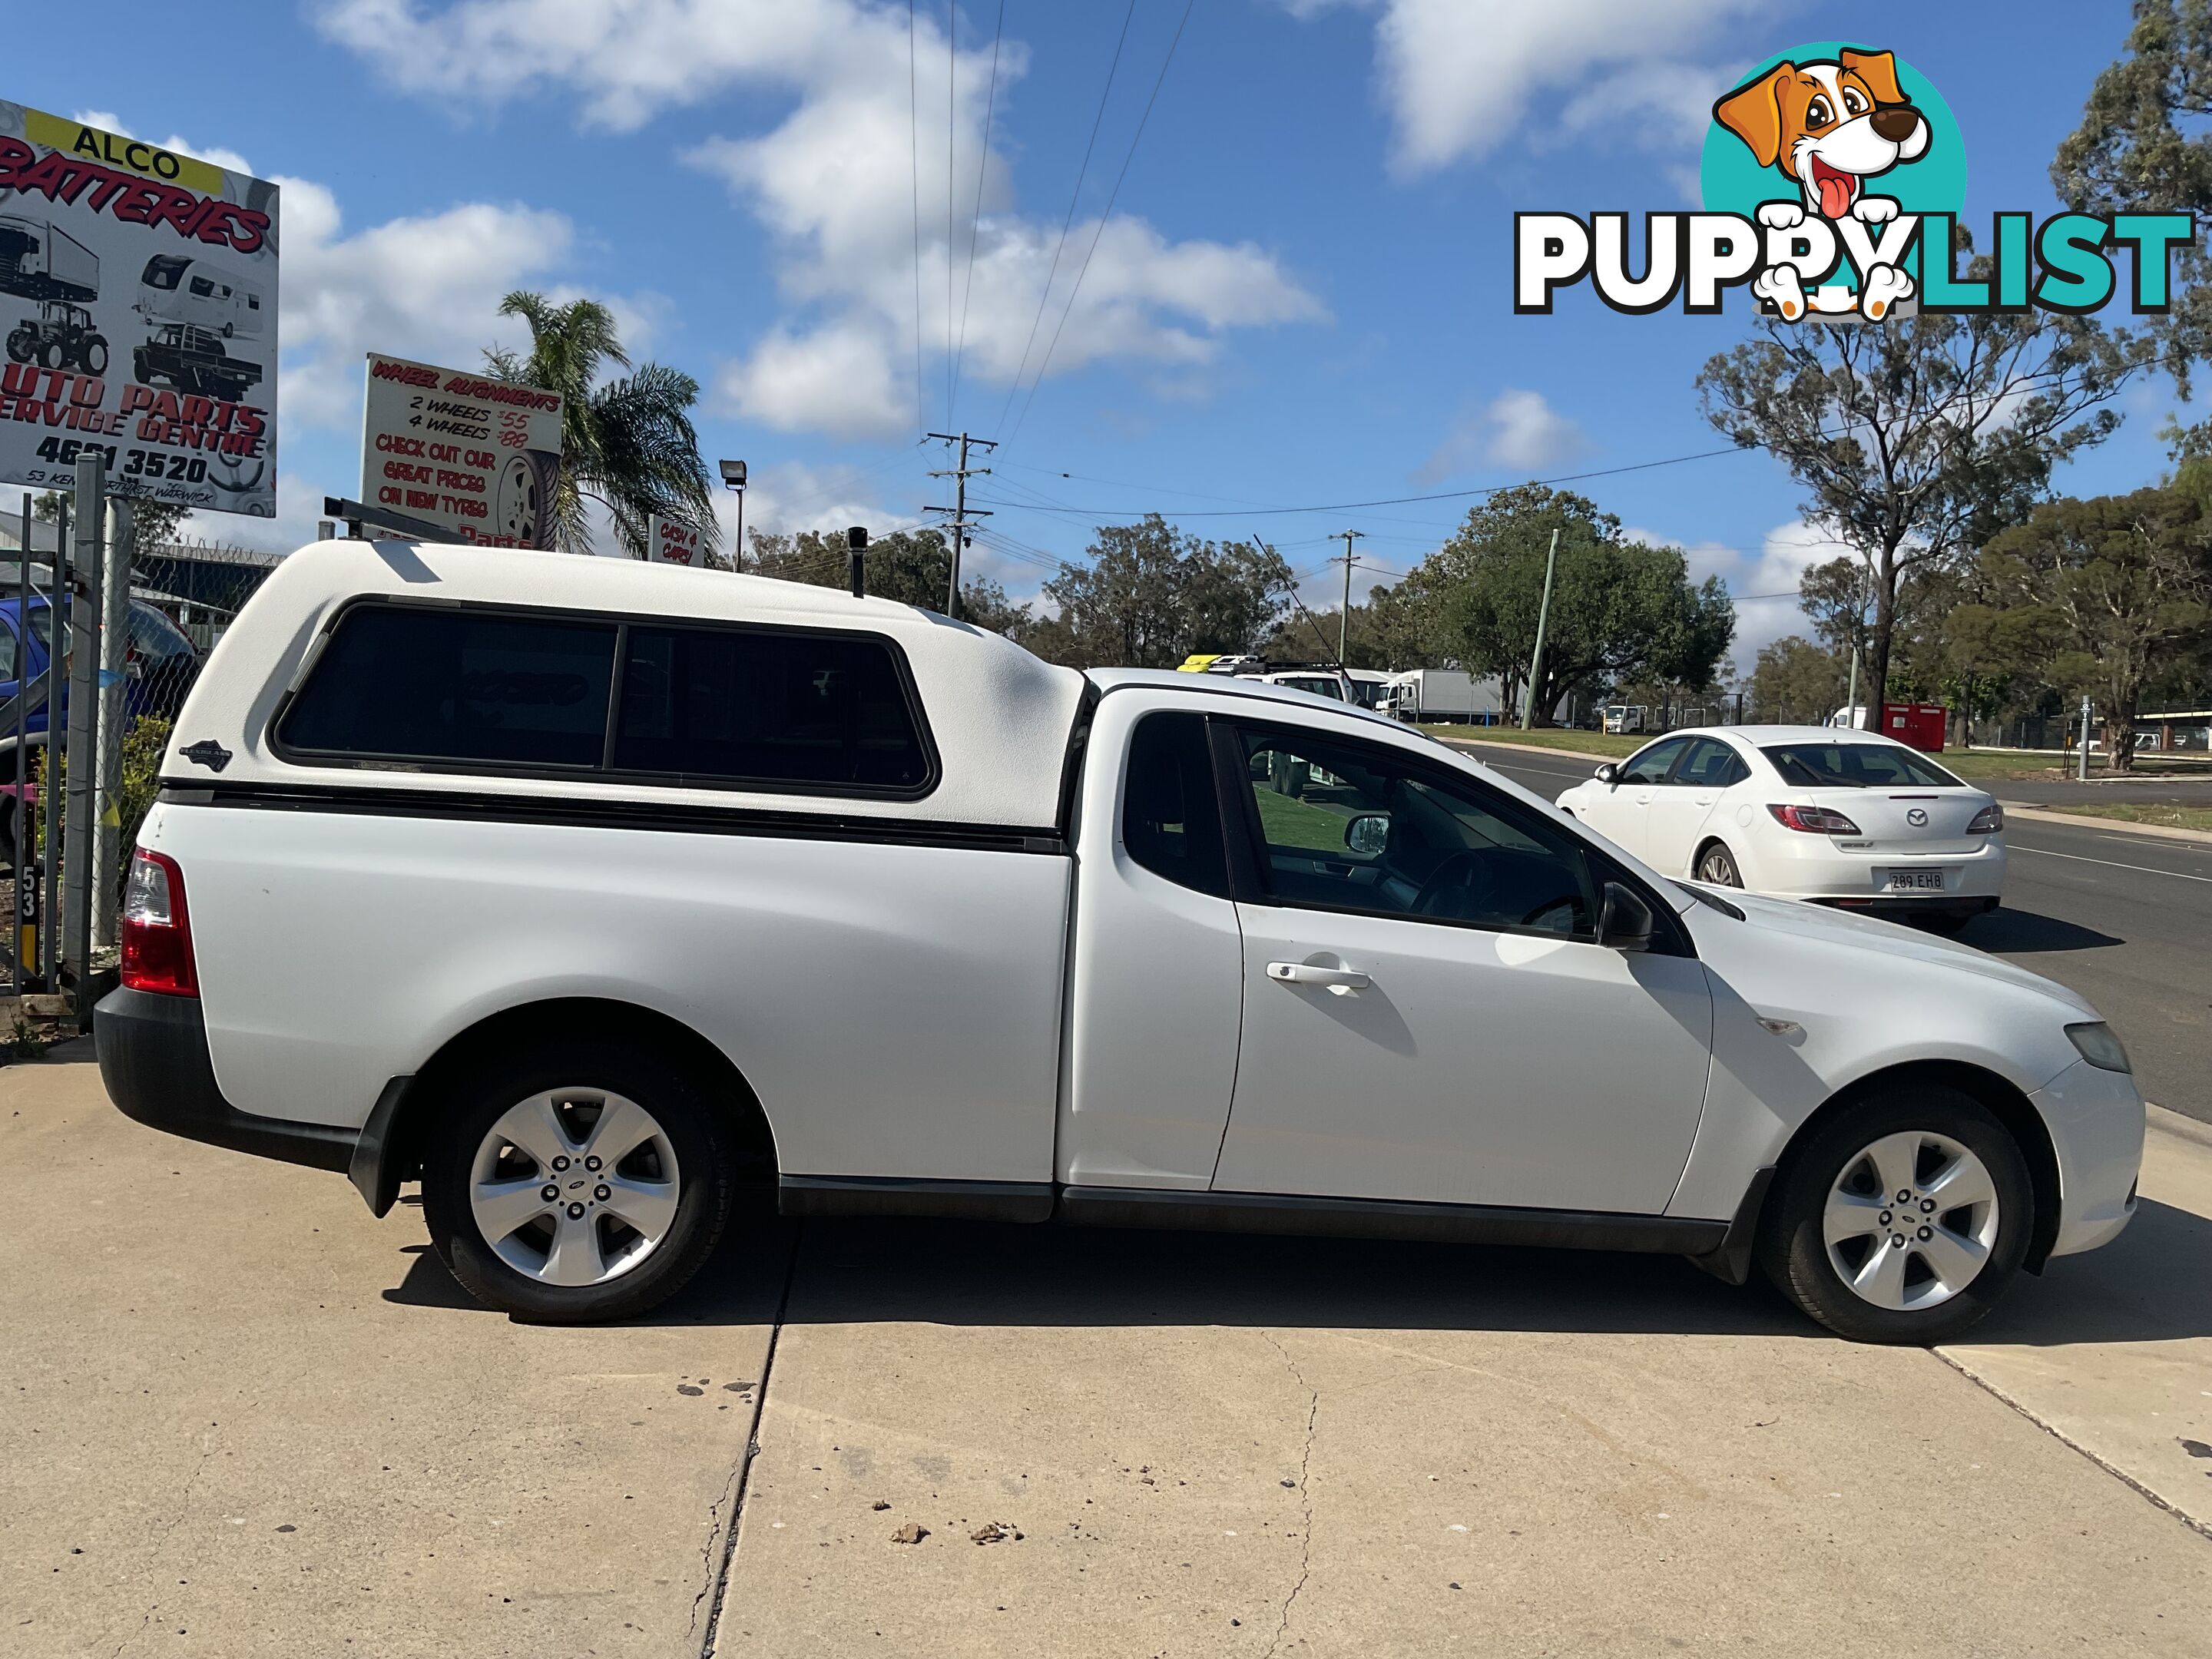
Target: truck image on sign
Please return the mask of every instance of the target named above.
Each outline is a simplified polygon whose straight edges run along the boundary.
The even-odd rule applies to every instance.
[[[0,291],[34,301],[57,300],[88,302],[98,298],[99,259],[79,242],[49,222],[15,216],[0,216]]]

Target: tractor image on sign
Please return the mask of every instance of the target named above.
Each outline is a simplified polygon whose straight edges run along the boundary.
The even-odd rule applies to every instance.
[[[109,356],[109,344],[82,304],[98,298],[99,262],[95,255],[49,222],[15,216],[0,216],[0,291],[36,302],[36,314],[19,317],[7,332],[6,352],[10,362],[36,363],[51,369],[80,368],[95,376],[106,373]]]

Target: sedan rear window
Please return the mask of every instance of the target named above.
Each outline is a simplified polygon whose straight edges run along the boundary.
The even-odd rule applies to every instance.
[[[1964,782],[1916,751],[1897,745],[1858,742],[1785,744],[1761,750],[1787,783],[1807,787],[1965,787]]]

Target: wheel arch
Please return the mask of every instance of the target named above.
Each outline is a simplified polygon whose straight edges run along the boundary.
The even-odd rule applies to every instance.
[[[392,1079],[380,1096],[361,1133],[349,1174],[378,1217],[389,1212],[402,1182],[419,1176],[431,1132],[452,1079],[481,1057],[550,1036],[573,1037],[579,1030],[627,1036],[668,1053],[696,1075],[724,1108],[735,1134],[740,1179],[772,1178],[778,1166],[773,1128],[750,1081],[725,1052],[695,1029],[665,1013],[634,1003],[604,997],[569,996],[520,1004],[489,1014],[454,1034],[412,1075]]]
[[[1949,1087],[1982,1103],[2013,1136],[2028,1168],[2034,1205],[2033,1226],[2023,1267],[2039,1275],[2057,1240],[2061,1216],[2062,1187],[2056,1149],[2046,1124],[2026,1094],[1999,1073],[1966,1061],[1950,1060],[1907,1061],[1872,1073],[1845,1085],[1807,1117],[1790,1135],[1776,1164],[1784,1172],[1803,1147],[1832,1121],[1864,1099],[1900,1085],[1920,1084]]]
[[[1734,844],[1723,835],[1708,830],[1700,835],[1696,842],[1689,862],[1687,874],[1692,880],[1697,878],[1697,872],[1707,852],[1717,845],[1727,851],[1736,869],[1739,879],[1742,879],[1744,872],[1743,859]]]

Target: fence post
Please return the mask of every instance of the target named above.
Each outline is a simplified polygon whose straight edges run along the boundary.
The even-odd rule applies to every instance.
[[[105,459],[96,452],[81,455],[77,464],[73,520],[75,534],[74,568],[66,626],[56,625],[53,637],[69,640],[69,691],[64,872],[66,879],[64,939],[66,963],[74,974],[74,1007],[80,1030],[88,1029],[91,1018],[91,907],[100,763],[96,747],[100,647],[102,540],[105,520]]]
[[[100,681],[97,697],[98,795],[91,910],[92,944],[96,949],[113,946],[118,939],[117,912],[120,890],[118,860],[128,854],[120,845],[119,807],[123,767],[123,747],[128,720],[129,612],[135,514],[128,499],[116,498],[111,503],[111,522],[101,577]]]

